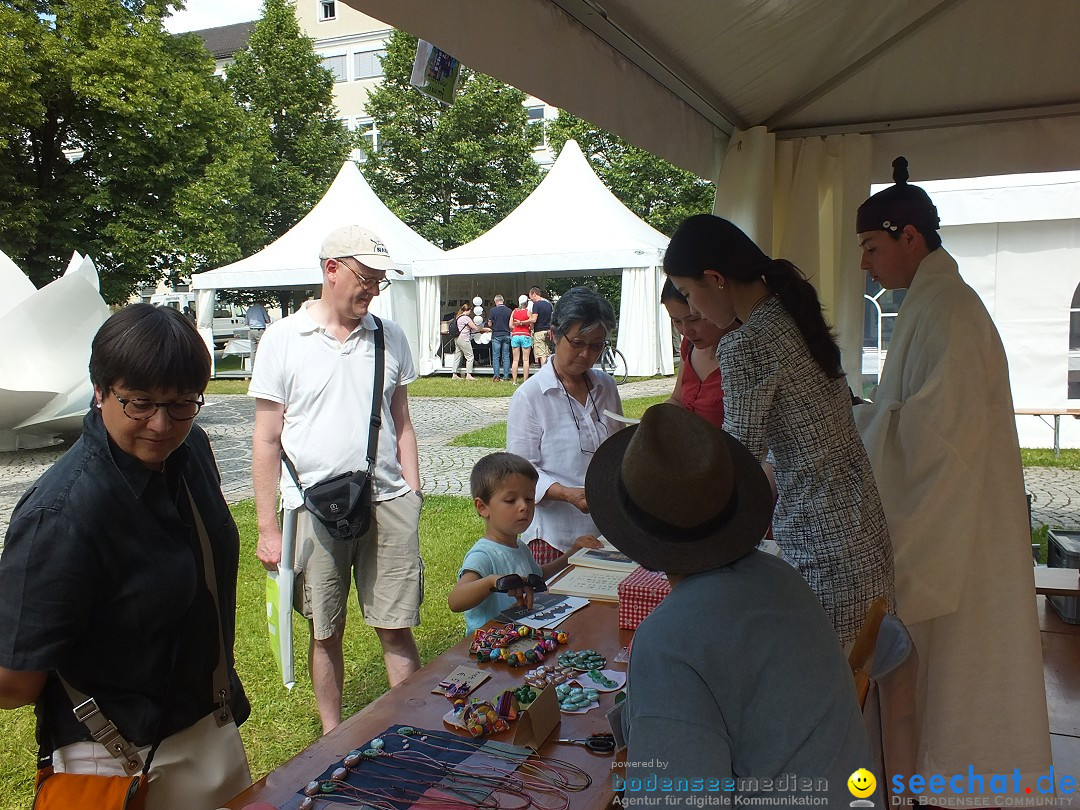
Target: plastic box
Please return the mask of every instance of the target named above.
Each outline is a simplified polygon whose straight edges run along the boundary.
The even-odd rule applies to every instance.
[[[1080,568],[1080,531],[1049,530],[1048,535],[1047,568]],[[1047,598],[1051,606],[1063,621],[1072,624],[1080,624],[1080,598],[1050,595]]]

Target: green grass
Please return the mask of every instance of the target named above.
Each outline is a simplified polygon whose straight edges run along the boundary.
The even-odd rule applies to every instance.
[[[1062,449],[1059,456],[1055,457],[1053,449],[1035,448],[1033,449],[1021,449],[1023,467],[1054,467],[1080,471],[1080,449]]]
[[[1045,564],[1047,560],[1048,535],[1050,527],[1046,524],[1041,524],[1039,528],[1032,530],[1032,544],[1038,544],[1040,548],[1038,559],[1040,563]]]
[[[242,501],[231,508],[241,532],[241,559],[238,577],[236,657],[237,668],[252,705],[251,717],[240,729],[256,780],[313,742],[320,732],[306,661],[308,630],[305,622],[294,614],[296,687],[289,693],[281,684],[267,638],[265,611],[265,572],[255,557],[256,526],[253,501]],[[449,612],[446,600],[466,551],[484,530],[469,498],[433,496],[426,498],[420,525],[421,548],[425,563],[425,600],[421,610],[422,623],[415,632],[422,659],[426,663],[464,637],[464,616]],[[0,746],[0,810],[21,810],[31,805],[36,752],[33,709],[29,707],[3,713],[4,729]],[[364,624],[353,596],[345,641],[346,678],[344,697],[344,714],[352,715],[388,689],[381,651],[374,632]]]
[[[460,446],[502,449],[506,447],[506,421],[501,421],[480,429],[455,437],[449,444],[453,446]],[[668,400],[670,396],[666,395],[628,399],[623,402],[624,414],[638,419],[648,407]]]

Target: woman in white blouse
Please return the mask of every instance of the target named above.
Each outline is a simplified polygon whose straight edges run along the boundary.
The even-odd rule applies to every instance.
[[[598,533],[589,513],[584,488],[586,470],[598,446],[623,424],[604,415],[605,409],[621,415],[622,407],[616,384],[610,375],[593,368],[617,322],[611,304],[594,290],[577,286],[559,298],[552,314],[551,333],[555,343],[552,359],[517,389],[510,402],[507,431],[507,450],[528,459],[538,470],[535,517],[521,539],[528,543],[537,561],[543,564],[566,552],[576,537]]]

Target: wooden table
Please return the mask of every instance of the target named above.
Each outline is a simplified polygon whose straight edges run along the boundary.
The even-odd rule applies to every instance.
[[[463,640],[394,688],[385,693],[332,731],[258,781],[227,804],[227,808],[240,808],[257,801],[280,806],[332,764],[337,763],[352,749],[365,748],[372,738],[393,724],[448,730],[441,719],[451,706],[444,696],[430,693],[456,666],[465,665],[482,668],[492,676],[472,694],[486,698],[504,689],[522,685],[524,674],[532,667],[512,668],[503,663],[478,664],[468,657],[469,640]],[[595,755],[581,746],[554,743],[559,737],[580,738],[609,730],[604,714],[614,704],[614,693],[600,693],[600,707],[582,715],[562,714],[560,723],[540,751],[541,756],[552,756],[574,764],[586,770],[594,780],[588,790],[569,794],[573,808],[607,808],[612,800],[612,755]],[[595,602],[569,616],[560,627],[570,633],[570,643],[557,651],[593,648],[608,658],[608,667],[625,671],[625,664],[613,664],[613,659],[629,642],[633,632],[618,629],[617,604]],[[511,723],[511,730],[494,737],[508,742],[512,739],[513,727]]]
[[[1036,593],[1040,595],[1052,595],[1076,597],[1080,597],[1080,570],[1073,568],[1054,568],[1038,566],[1034,569]]]
[[[1061,409],[1018,409],[1013,412],[1017,415],[1030,415],[1037,416],[1049,426],[1046,417],[1053,417],[1054,451],[1055,458],[1060,455],[1060,420],[1062,416],[1071,416],[1075,418],[1080,418],[1080,409],[1073,409],[1063,408]]]

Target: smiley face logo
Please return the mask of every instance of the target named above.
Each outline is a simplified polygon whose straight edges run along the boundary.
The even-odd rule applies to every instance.
[[[861,768],[851,774],[848,780],[848,787],[850,792],[854,797],[862,799],[872,795],[876,787],[876,778],[870,771],[864,768]]]

